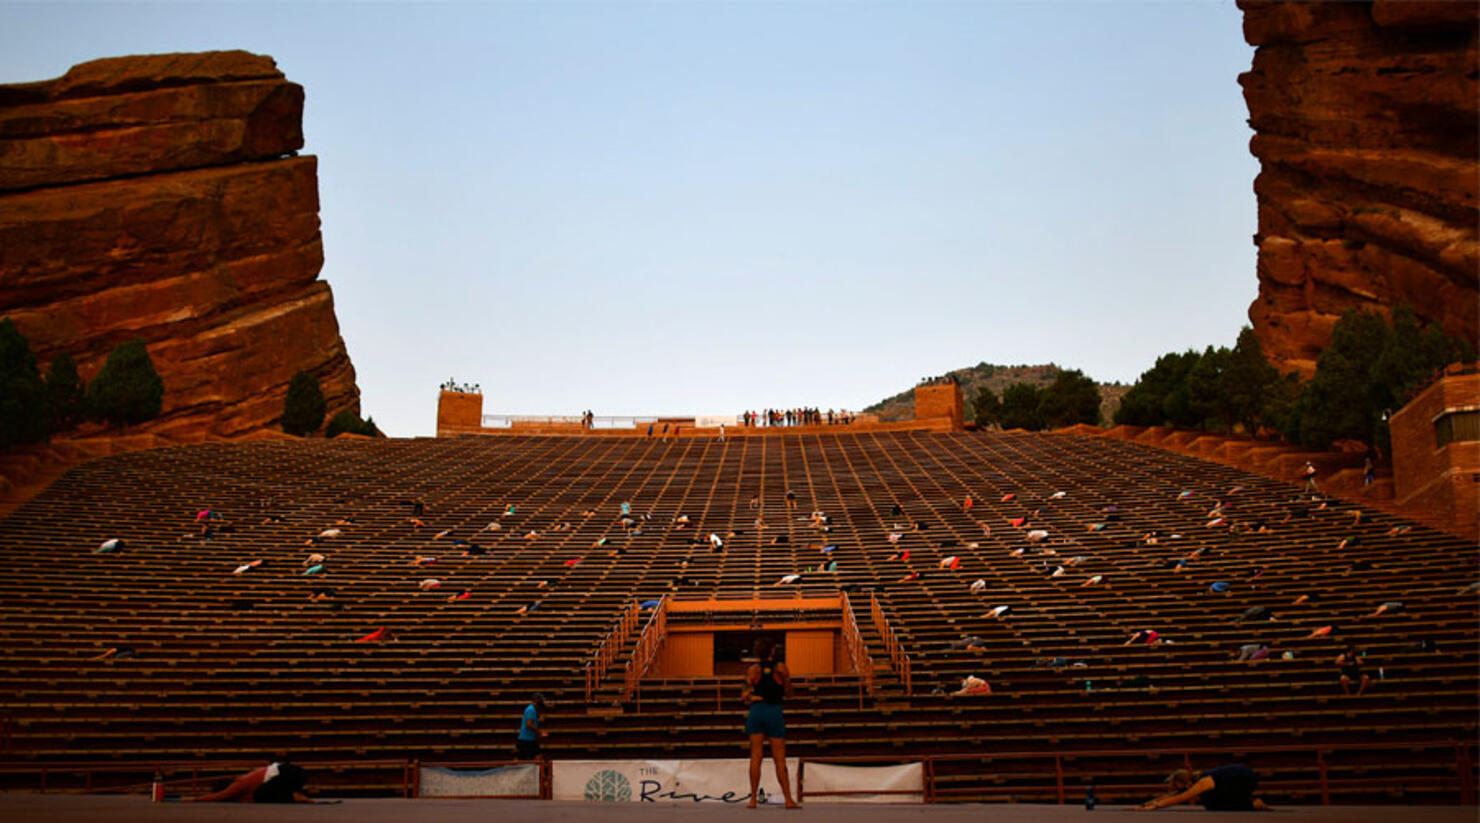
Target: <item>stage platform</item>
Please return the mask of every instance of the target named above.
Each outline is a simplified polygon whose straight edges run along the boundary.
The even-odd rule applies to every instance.
[[[1387,823],[1398,819],[1408,823],[1475,823],[1478,811],[1473,807],[1409,806],[1290,806],[1263,813],[1213,813],[1192,806],[1148,813],[1130,811],[1123,806],[1102,806],[1091,812],[1080,806],[1007,804],[871,805],[814,804],[792,812],[775,805],[752,810],[709,803],[692,805],[639,803],[605,804],[548,801],[352,799],[333,805],[258,806],[247,804],[150,803],[145,797],[0,794],[0,820],[22,823],[150,823],[154,821],[197,821],[215,823],[270,820],[274,823],[385,823],[420,820],[454,823],[495,820],[501,823],[579,823],[586,820],[607,823],[732,823],[761,820],[809,823],[1056,823],[1081,821],[1168,819],[1203,822],[1266,820],[1281,823]]]

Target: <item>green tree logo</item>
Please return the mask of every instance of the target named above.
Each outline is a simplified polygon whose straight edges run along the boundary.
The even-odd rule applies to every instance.
[[[587,783],[584,789],[584,800],[594,802],[627,802],[631,800],[632,794],[631,784],[626,777],[617,771],[609,770],[603,770],[593,775]]]

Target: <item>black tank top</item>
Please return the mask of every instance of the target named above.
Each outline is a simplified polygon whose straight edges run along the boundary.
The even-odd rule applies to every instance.
[[[784,689],[776,678],[775,663],[765,662],[760,664],[761,676],[753,691],[760,696],[765,703],[778,705],[782,703]]]

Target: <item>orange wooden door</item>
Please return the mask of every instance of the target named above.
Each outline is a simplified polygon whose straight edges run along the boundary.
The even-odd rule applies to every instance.
[[[793,675],[826,674],[834,673],[834,650],[837,634],[830,630],[793,630],[786,633],[785,650],[786,664]]]
[[[669,632],[653,671],[654,675],[672,677],[714,676],[714,636],[712,632]]]

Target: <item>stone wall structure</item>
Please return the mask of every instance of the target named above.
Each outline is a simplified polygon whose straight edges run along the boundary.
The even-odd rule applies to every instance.
[[[1480,11],[1475,3],[1390,0],[1309,3],[1284,0],[1237,0],[1244,13],[1244,37],[1256,49],[1251,70],[1240,77],[1253,130],[1251,149],[1262,165],[1254,186],[1258,201],[1258,296],[1248,313],[1266,353],[1277,367],[1310,375],[1340,313],[1352,307],[1381,309],[1406,301],[1420,317],[1474,342],[1480,334],[1480,246],[1477,240],[1477,192],[1480,188],[1480,91],[1477,52]]]
[[[1480,511],[1480,443],[1467,431],[1457,438],[1441,443],[1437,429],[1455,415],[1480,415],[1480,375],[1472,364],[1467,367],[1453,367],[1453,371],[1431,385],[1390,418],[1396,501],[1399,505],[1420,512],[1431,522],[1453,522],[1457,532],[1472,538],[1480,537],[1476,518]]]
[[[236,436],[277,426],[288,383],[301,368],[318,375],[331,416],[342,409],[360,410],[354,370],[340,335],[329,285],[317,278],[323,262],[315,157],[301,156],[304,89],[286,80],[270,57],[237,51],[112,58],[80,64],[56,80],[0,87],[0,315],[13,318],[43,365],[64,351],[74,357],[85,380],[97,372],[111,348],[126,339],[142,336],[165,384],[164,411],[151,430],[171,435]]]
[[[458,392],[445,390],[439,392],[436,437],[448,437],[482,433],[483,394],[479,393]]]
[[[914,388],[915,404],[915,421],[942,421],[948,430],[958,430],[964,427],[964,403],[960,384],[953,383],[921,385]]]

